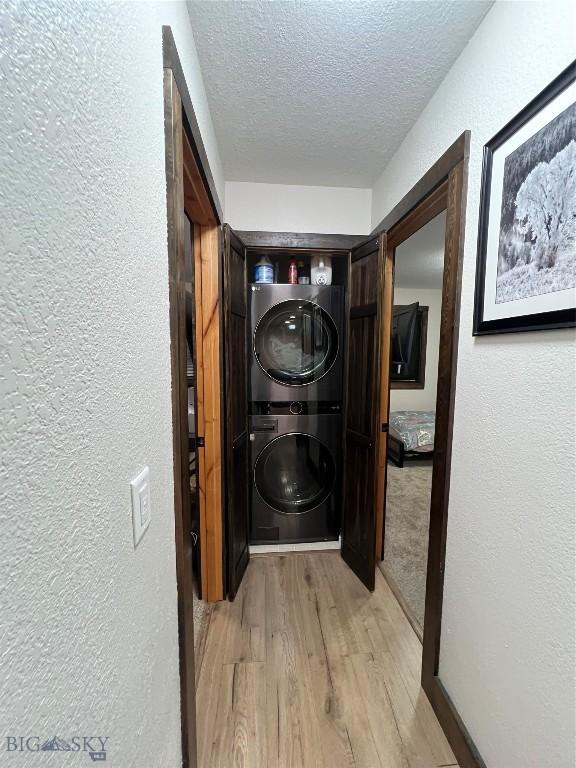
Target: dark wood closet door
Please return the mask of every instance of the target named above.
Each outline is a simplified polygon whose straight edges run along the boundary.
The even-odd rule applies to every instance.
[[[246,316],[247,312],[246,255],[244,244],[226,223],[223,227],[223,291],[225,379],[224,404],[226,437],[225,448],[226,496],[225,500],[226,518],[226,547],[228,594],[232,600],[235,596],[249,561],[248,489],[249,485],[248,468],[247,358]]]
[[[376,494],[378,475],[377,457],[379,421],[381,296],[383,251],[382,241],[384,236],[371,238],[352,250],[349,280],[349,342],[347,380],[347,405],[345,431],[345,449],[346,453],[344,485],[342,537],[342,557],[368,589],[373,590],[375,585]]]

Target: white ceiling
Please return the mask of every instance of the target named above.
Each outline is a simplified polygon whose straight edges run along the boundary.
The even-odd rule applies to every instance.
[[[446,218],[446,213],[442,212],[395,249],[394,286],[398,288],[441,289],[443,273]]]
[[[191,21],[226,179],[290,184],[371,187],[493,3],[482,0],[451,0],[416,2],[409,0],[311,0],[298,2],[283,0],[188,0]]]

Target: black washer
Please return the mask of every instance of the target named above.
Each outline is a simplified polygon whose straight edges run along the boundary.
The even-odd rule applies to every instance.
[[[340,530],[341,495],[340,490],[341,466],[342,414],[291,415],[282,413],[266,415],[251,415],[250,420],[252,483],[251,498],[250,540],[252,544],[289,543],[337,540]]]
[[[267,505],[276,512],[283,514],[305,514],[316,508],[324,502],[332,492],[334,486],[336,470],[334,460],[329,450],[317,438],[301,433],[290,433],[279,437],[267,444],[258,456],[254,470],[254,478],[255,488]]]

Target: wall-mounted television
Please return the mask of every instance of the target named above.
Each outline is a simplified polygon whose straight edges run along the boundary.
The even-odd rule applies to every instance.
[[[428,307],[416,302],[408,305],[394,305],[392,312],[392,345],[390,367],[390,389],[424,389],[426,374],[426,348],[428,341]]]
[[[421,324],[419,320],[419,302],[408,305],[394,305],[392,315],[392,339],[391,362],[391,381],[416,381],[418,377],[421,349]]]

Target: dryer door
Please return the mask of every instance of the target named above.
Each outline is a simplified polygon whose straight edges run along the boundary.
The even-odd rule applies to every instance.
[[[287,300],[275,305],[264,314],[256,328],[253,339],[255,356],[262,369],[272,380],[287,386],[302,386],[318,381],[328,372],[336,360],[338,349],[338,335],[336,327],[332,319],[323,309],[313,302],[305,300]]]
[[[279,437],[267,444],[258,457],[254,471],[255,486],[263,500],[275,511],[285,514],[302,514],[312,510],[324,502],[333,490],[336,474],[334,459],[325,445],[315,437],[301,433],[291,433]]]

